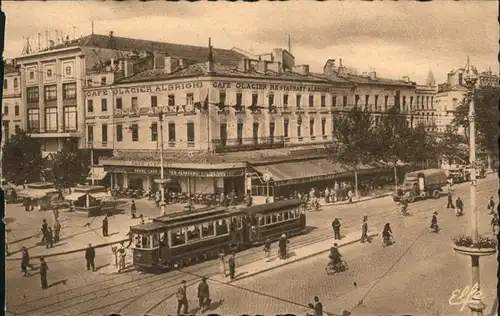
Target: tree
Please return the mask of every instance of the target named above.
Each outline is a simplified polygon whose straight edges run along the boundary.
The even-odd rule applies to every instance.
[[[329,154],[332,160],[338,162],[350,170],[354,171],[355,181],[355,194],[358,195],[358,171],[359,165],[373,162],[373,151],[374,121],[372,116],[368,113],[356,108],[348,113],[342,114],[335,119],[334,124],[334,135],[335,139],[333,144],[329,148]]]
[[[39,141],[33,138],[24,131],[20,130],[14,135],[7,140],[2,149],[3,153],[2,158],[3,177],[8,181],[15,183],[17,185],[23,184],[25,182],[35,182],[40,181],[41,173],[43,166],[44,159],[42,158],[41,145]]]
[[[406,115],[402,114],[397,107],[391,107],[382,118],[380,124],[378,124],[375,132],[376,136],[376,142],[378,149],[376,156],[377,158],[386,162],[393,164],[394,169],[395,185],[397,189],[397,175],[397,164],[399,160],[402,161],[407,162],[411,161],[410,154],[408,145],[411,141],[411,130]]]
[[[453,160],[467,161],[468,153],[468,147],[466,144],[466,138],[458,133],[458,127],[450,125],[448,125],[445,131],[438,142],[437,153],[440,158],[446,157],[449,161],[450,164],[452,159]]]
[[[52,162],[52,180],[56,186],[56,187],[67,188],[83,181],[87,177],[90,167],[90,159],[88,150],[81,150],[73,149],[66,147],[51,156]]]
[[[488,157],[498,152],[499,119],[498,104],[500,97],[500,89],[495,87],[483,87],[476,90],[474,94],[475,119],[476,139],[477,145],[488,153]],[[464,96],[463,102],[462,100],[456,110],[454,119],[451,123],[456,127],[463,127],[465,131],[468,131],[469,123],[468,115],[470,102],[472,95],[469,93]],[[466,139],[470,136],[466,132]]]
[[[427,161],[430,159],[438,159],[437,145],[436,138],[427,132],[425,126],[422,124],[420,124],[410,131],[409,141],[407,145],[408,157],[410,163],[417,165]]]

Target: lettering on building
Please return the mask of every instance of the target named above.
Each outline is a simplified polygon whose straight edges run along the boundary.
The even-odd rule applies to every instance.
[[[260,90],[281,91],[304,92],[322,92],[327,93],[332,91],[329,87],[311,86],[307,86],[288,84],[276,84],[256,83],[238,82],[234,83],[228,82],[214,82],[212,86],[218,89],[228,89],[233,87],[237,89],[248,90]]]
[[[203,82],[186,82],[184,83],[177,83],[156,85],[142,86],[124,87],[92,90],[86,92],[86,96],[89,97],[114,95],[135,94],[145,93],[160,92],[164,92],[182,90],[187,90],[192,89],[203,88]]]
[[[168,115],[187,114],[195,114],[195,109],[194,105],[174,105],[172,106],[145,107],[133,108],[115,109],[114,114],[115,117],[132,116],[153,116],[157,115],[161,113]]]

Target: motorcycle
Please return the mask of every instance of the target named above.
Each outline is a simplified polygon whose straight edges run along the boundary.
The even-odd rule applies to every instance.
[[[383,237],[382,241],[382,245],[384,248],[391,245],[395,243],[394,237],[392,236],[388,236],[390,237]]]
[[[333,261],[330,261],[327,265],[325,269],[327,275],[331,275],[336,273],[339,272],[347,271],[348,269],[348,265],[346,261],[344,260],[342,260],[336,264],[333,264]]]

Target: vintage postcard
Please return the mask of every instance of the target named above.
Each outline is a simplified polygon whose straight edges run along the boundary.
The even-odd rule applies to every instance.
[[[75,315],[400,315],[497,315],[498,188],[498,102],[500,95],[498,56],[498,6],[495,1],[375,2],[356,1],[224,2],[9,1],[1,4],[6,15],[2,98],[2,185],[5,195],[5,314],[10,316]]]

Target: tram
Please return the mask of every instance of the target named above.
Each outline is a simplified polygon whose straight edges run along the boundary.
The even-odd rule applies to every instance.
[[[285,200],[273,203],[260,205],[240,209],[221,207],[208,207],[185,212],[180,212],[159,217],[150,222],[130,227],[132,236],[133,262],[136,269],[145,271],[166,270],[183,267],[194,263],[217,258],[222,248],[226,253],[233,251],[240,251],[263,243],[267,238],[275,240],[285,233],[290,236],[302,233],[306,227],[306,216],[299,200]]]

